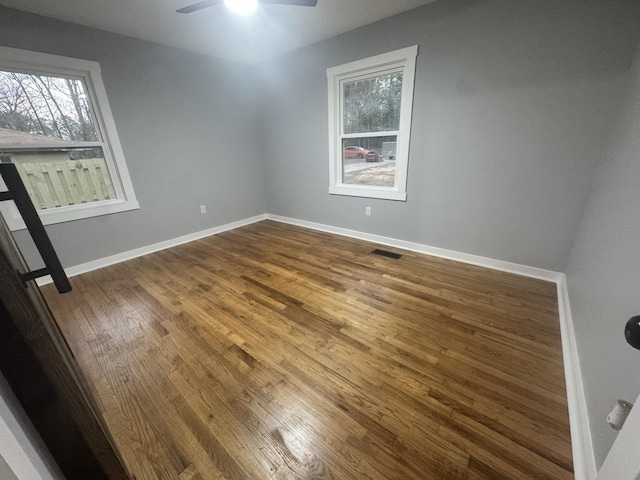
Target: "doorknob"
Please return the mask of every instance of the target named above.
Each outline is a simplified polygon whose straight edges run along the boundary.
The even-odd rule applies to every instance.
[[[640,350],[640,315],[629,318],[625,328],[625,337],[627,342],[633,347]]]

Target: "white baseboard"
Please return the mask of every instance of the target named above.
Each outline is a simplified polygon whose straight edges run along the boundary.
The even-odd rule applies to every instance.
[[[66,268],[65,271],[68,277],[71,277],[92,271],[155,252],[183,244],[244,226],[267,219],[266,213],[256,216],[186,235],[160,242],[136,249]],[[41,286],[52,283],[52,278],[48,275],[42,277],[37,280],[37,284]]]
[[[566,280],[566,276],[562,273],[562,279],[557,284],[558,304],[566,385],[569,416],[571,431],[572,449],[574,468],[574,479],[579,480],[594,480],[597,475],[595,457],[588,415],[577,346],[574,330]]]
[[[556,283],[562,278],[562,273],[489,258],[416,243],[396,239],[388,237],[341,228],[267,213],[267,219],[317,230],[381,244],[447,259],[506,272],[549,281]]]
[[[587,413],[577,347],[569,303],[566,278],[563,273],[450,250],[362,232],[271,214],[264,214],[165,241],[82,264],[65,269],[68,276],[72,277],[141,256],[254,223],[267,219],[389,246],[483,267],[557,283],[558,303],[568,403],[575,476],[575,480],[594,480],[596,476],[595,459]],[[51,278],[47,276],[38,280],[39,285],[51,283]]]

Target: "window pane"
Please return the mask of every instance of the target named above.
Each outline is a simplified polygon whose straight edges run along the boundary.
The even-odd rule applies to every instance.
[[[403,77],[401,72],[397,72],[357,81],[344,83],[343,127],[345,134],[370,132],[399,131],[402,88]]]
[[[97,141],[98,139],[88,96],[82,80],[42,75],[20,73],[0,70],[0,128],[23,132],[42,137],[55,138],[67,141]]]
[[[24,152],[13,154],[13,158],[25,186],[36,209],[41,210],[117,199],[101,146],[90,148],[65,148],[34,152]]]
[[[396,154],[397,136],[380,137],[355,138],[343,139],[343,176],[342,174],[343,184],[377,186],[393,187],[395,183],[396,167]]]

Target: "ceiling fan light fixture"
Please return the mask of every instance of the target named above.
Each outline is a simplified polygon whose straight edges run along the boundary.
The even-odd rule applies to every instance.
[[[224,0],[225,5],[233,12],[242,15],[250,15],[257,10],[257,0]]]

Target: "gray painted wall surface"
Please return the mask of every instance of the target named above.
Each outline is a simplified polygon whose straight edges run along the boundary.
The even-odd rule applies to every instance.
[[[564,268],[583,209],[594,167],[600,159],[629,80],[628,70],[638,32],[639,4],[621,1],[446,0],[342,35],[260,65],[261,78],[268,89],[261,134],[268,212],[559,271]],[[417,66],[407,203],[328,195],[328,142],[326,68],[414,44],[420,45]],[[367,204],[374,209],[371,218],[363,215]]]
[[[0,478],[4,480],[19,480],[11,469],[6,462],[4,458],[0,455]]]
[[[208,57],[54,20],[0,8],[0,45],[97,61],[101,64],[105,86],[136,193],[141,206],[139,210],[49,226],[48,230],[64,266],[71,266],[256,215],[265,212],[264,190],[257,138],[253,78],[248,67],[217,61]],[[26,233],[20,231],[16,236],[27,259],[38,258]],[[202,215],[198,209],[201,204],[207,204],[208,214]]]
[[[6,463],[5,457],[14,463],[18,464],[20,469],[38,473],[38,477],[29,480],[64,480],[62,473],[43,441],[34,427],[2,374],[0,372],[0,418],[11,431],[12,439],[3,439],[2,445],[8,445],[8,450],[0,449],[0,480],[10,480],[15,477],[15,473]],[[16,449],[21,450],[20,458],[11,458],[10,455],[16,455]],[[27,480],[24,476],[21,480]]]
[[[580,360],[597,463],[600,466],[616,436],[605,420],[618,398],[634,402],[640,391],[640,352],[631,348],[624,339],[624,326],[631,316],[640,315],[640,60],[635,69],[635,90],[629,95],[626,112],[620,117],[616,133],[595,178],[593,189],[571,253],[566,272],[575,331],[579,348]]]

